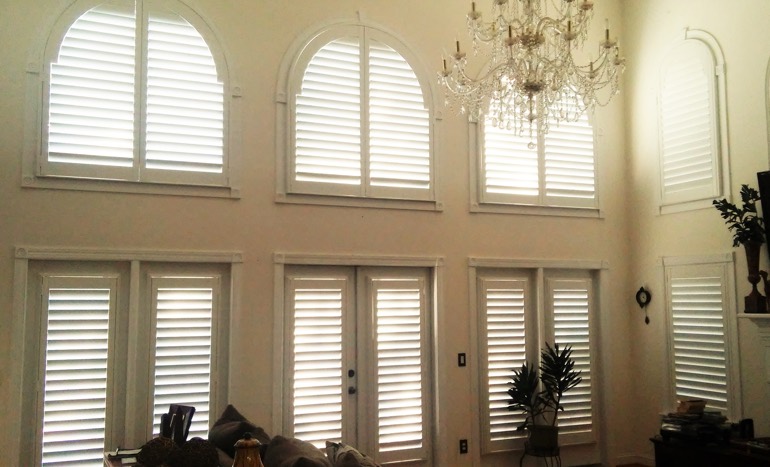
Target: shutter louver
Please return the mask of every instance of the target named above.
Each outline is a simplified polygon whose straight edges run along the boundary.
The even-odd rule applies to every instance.
[[[370,181],[373,186],[378,186],[426,190],[430,188],[431,179],[430,174],[429,115],[424,103],[421,86],[411,67],[400,54],[385,44],[371,40],[369,50],[369,127]]]
[[[318,51],[307,66],[302,82],[301,92],[296,99],[296,150],[294,168],[294,180],[300,182],[328,183],[361,186],[361,107],[360,45],[356,38],[334,40]]]
[[[72,25],[62,41],[57,62],[51,64],[49,104],[47,172],[58,174],[58,169],[50,168],[50,164],[72,164],[124,168],[120,171],[104,169],[113,178],[129,178],[134,166],[134,130],[135,16],[132,10],[119,10],[115,6],[94,8],[83,15]],[[61,168],[67,175],[67,169]]]
[[[207,44],[196,29],[178,15],[153,13],[150,17],[148,26],[146,135],[146,150],[145,163],[147,168],[168,171],[201,172],[223,174],[223,123],[224,119],[223,86],[218,79],[216,65]]]
[[[677,399],[703,399],[707,401],[709,409],[727,412],[727,364],[723,310],[724,306],[721,277],[705,277],[671,278],[671,299],[674,359]]]
[[[425,453],[423,398],[423,370],[422,366],[423,352],[422,319],[423,306],[421,286],[416,281],[383,279],[374,281],[375,326],[377,343],[377,450],[379,454],[395,451],[414,451],[424,459]]]
[[[717,197],[717,168],[719,149],[714,131],[716,127],[716,112],[714,102],[714,64],[706,45],[697,45],[692,41],[688,41],[670,57],[664,76],[661,101],[662,175],[663,203],[670,203]]]
[[[562,402],[565,411],[559,413],[558,422],[561,433],[591,432],[593,426],[592,389],[592,368],[590,350],[590,334],[589,315],[591,307],[591,280],[552,280],[550,286],[553,303],[554,341],[562,349],[569,344],[572,348],[572,357],[575,361],[575,369],[581,371],[581,383],[563,395]]]
[[[491,200],[503,200],[510,197],[520,203],[535,204],[539,193],[539,166],[537,150],[528,148],[529,140],[523,137],[517,136],[514,131],[500,129],[493,125],[488,116],[484,122],[484,190]],[[498,198],[491,195],[503,195]]]
[[[526,281],[514,280],[483,280],[482,285],[482,302],[485,320],[483,324],[486,341],[486,363],[488,419],[485,421],[489,446],[485,447],[487,452],[494,450],[493,443],[517,437],[516,429],[524,420],[524,415],[508,410],[509,398],[508,392],[513,371],[519,368],[526,360],[525,314],[526,304],[525,296]]]
[[[343,405],[342,401],[343,387],[342,373],[343,355],[342,343],[343,295],[344,285],[337,281],[309,281],[295,280],[293,294],[294,307],[293,346],[293,436],[324,449],[326,440],[342,442],[342,432]]]
[[[111,290],[94,288],[49,288],[48,293],[48,302],[43,410],[42,465],[51,466],[89,465],[97,467],[102,465],[104,452],[107,396],[109,323],[111,305]]]
[[[168,412],[170,403],[194,406],[196,410],[193,419],[188,438],[199,437],[206,438],[208,431],[212,348],[212,321],[215,304],[213,288],[183,286],[197,281],[194,279],[154,278],[154,292],[156,320],[153,433],[159,433],[160,415]]]

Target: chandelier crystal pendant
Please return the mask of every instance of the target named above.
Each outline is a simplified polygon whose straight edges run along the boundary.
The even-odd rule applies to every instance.
[[[468,60],[457,39],[449,64],[443,57],[443,69],[439,73],[439,84],[445,87],[447,104],[453,107],[451,100],[459,104],[459,111],[475,120],[487,118],[489,123],[502,129],[514,130],[520,136],[528,126],[530,142],[534,131],[546,134],[550,124],[577,120],[585,111],[593,111],[595,105],[606,105],[617,91],[625,60],[620,56],[617,41],[610,39],[609,26],[605,25],[604,40],[600,41],[598,51],[582,65],[575,62],[573,54],[585,41],[593,14],[593,3],[589,0],[493,0],[492,21],[485,22],[474,1],[467,17],[468,32],[471,37],[474,54],[485,54],[487,61],[478,74],[467,71]]]

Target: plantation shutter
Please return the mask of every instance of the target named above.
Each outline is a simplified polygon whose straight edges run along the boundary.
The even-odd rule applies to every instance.
[[[148,23],[146,133],[145,163],[151,180],[164,182],[187,181],[196,178],[199,183],[223,184],[224,165],[223,128],[224,117],[223,86],[218,77],[215,62],[206,42],[194,27],[176,14],[163,12],[152,12]],[[186,172],[181,179],[178,172]]]
[[[661,148],[661,173],[662,203],[668,204],[719,197],[719,168],[720,152],[718,138],[718,118],[716,104],[716,71],[714,59],[708,46],[697,40],[687,40],[671,52],[663,67],[660,104]]]
[[[595,182],[596,174],[592,126],[587,115],[583,114],[576,122],[551,123],[548,133],[539,139],[544,144],[533,144],[529,137],[517,135],[515,130],[501,129],[495,126],[489,116],[485,119],[483,125],[482,172],[483,176],[481,202],[492,203],[590,208],[597,206]]]
[[[348,390],[343,378],[344,364],[343,333],[347,331],[347,326],[343,325],[343,320],[348,311],[348,280],[343,278],[314,279],[308,278],[291,278],[288,282],[288,294],[293,323],[290,327],[291,350],[288,356],[290,360],[292,424],[293,436],[312,443],[320,448],[325,448],[325,441],[341,442],[348,432],[344,431],[343,418],[349,409],[343,399],[343,392]]]
[[[482,411],[483,452],[488,453],[508,447],[506,441],[522,435],[515,430],[524,420],[524,415],[508,410],[510,383],[514,370],[519,368],[526,360],[526,335],[525,316],[529,300],[527,293],[527,280],[511,280],[484,278],[479,280],[480,300],[480,320],[479,327],[483,333],[480,339],[486,344],[482,346],[482,387],[485,388],[482,396],[483,404],[489,409]]]
[[[135,64],[136,21],[133,9],[104,5],[88,11],[73,23],[62,41],[56,62],[51,64],[48,110],[47,158],[42,165],[43,175],[80,175],[99,178],[134,179],[138,177],[138,166],[135,160],[136,135],[134,125]]]
[[[429,115],[425,105],[420,84],[413,70],[400,54],[382,42],[371,40],[369,44],[369,166],[372,191],[384,196],[388,190],[377,190],[376,187],[392,187],[412,192],[411,198],[426,197],[431,186]]]
[[[111,324],[115,311],[116,284],[114,279],[90,277],[49,277],[44,279],[43,287],[46,310],[43,333],[45,337],[42,433],[41,465],[50,466],[81,465],[102,466],[106,439],[110,436],[107,430],[107,413],[109,402],[108,384],[111,378],[108,370],[111,358],[110,346]]]
[[[371,283],[374,323],[373,328],[376,338],[376,417],[377,421],[376,448],[378,462],[413,459],[428,459],[430,447],[426,426],[428,421],[426,412],[428,389],[425,379],[425,363],[427,356],[427,337],[424,332],[427,307],[425,301],[425,284],[421,279],[374,278]]]
[[[159,433],[160,415],[169,411],[170,404],[195,406],[195,411],[188,439],[198,436],[206,439],[209,425],[209,415],[213,325],[213,320],[218,307],[218,284],[216,278],[188,278],[154,277],[152,283],[153,310],[155,317],[155,336],[153,402],[153,433]]]
[[[149,13],[147,23],[142,23],[133,6],[101,5],[88,11],[75,21],[64,36],[55,62],[50,64],[50,82],[48,93],[47,149],[39,167],[43,175],[150,182],[204,185],[223,185],[227,183],[224,152],[224,86],[219,80],[213,55],[200,33],[179,15],[166,10],[154,10]],[[136,52],[137,42],[147,49]],[[153,2],[145,1],[143,5],[148,6]]]
[[[432,195],[432,177],[429,115],[419,81],[409,63],[395,50],[380,40],[365,40],[363,29],[356,28],[349,36],[335,39],[325,44],[308,60],[294,104],[294,154],[290,164],[289,191],[297,193],[408,199],[430,199]]]
[[[547,284],[547,293],[551,302],[554,338],[553,342],[562,349],[568,345],[572,347],[572,357],[575,361],[575,370],[581,371],[581,383],[563,395],[562,402],[565,411],[559,413],[558,424],[562,434],[584,433],[592,441],[593,420],[592,365],[591,352],[590,311],[593,307],[592,284],[591,279],[548,279]]]
[[[669,284],[673,359],[676,394],[677,399],[703,399],[707,401],[708,408],[728,413],[728,389],[727,358],[723,309],[726,307],[723,280],[720,274],[701,274],[708,271],[697,271],[695,275],[679,269],[670,271]]]

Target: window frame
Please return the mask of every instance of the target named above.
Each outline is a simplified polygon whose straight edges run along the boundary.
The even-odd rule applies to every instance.
[[[362,19],[360,15],[356,20],[331,22],[314,31],[297,38],[287,51],[279,69],[276,91],[276,202],[283,203],[417,210],[442,211],[443,207],[440,197],[437,157],[441,118],[434,108],[436,92],[435,84],[417,56],[397,34],[382,26]],[[426,194],[416,197],[388,194],[384,195],[375,187],[374,193],[363,196],[333,189],[336,185],[321,188],[315,192],[294,189],[292,177],[295,154],[295,119],[296,95],[301,87],[305,70],[309,62],[322,47],[334,40],[354,36],[367,43],[372,37],[399,53],[409,65],[420,84],[425,108],[428,113],[428,129],[431,185]],[[368,122],[366,114],[361,114],[361,141],[362,147],[368,144]],[[362,180],[368,179],[368,150],[362,150]],[[362,89],[368,88],[365,84],[369,75],[361,75]],[[362,91],[362,107],[366,107],[368,96]]]
[[[545,180],[542,168],[545,162],[546,150],[543,143],[546,137],[537,132],[538,180],[538,189],[537,204],[522,204],[515,200],[508,201],[494,197],[489,198],[485,193],[485,155],[484,151],[485,131],[484,120],[470,120],[468,130],[469,139],[470,195],[470,211],[483,213],[516,214],[567,217],[594,218],[604,218],[604,213],[601,202],[600,189],[600,143],[601,133],[595,124],[596,119],[594,113],[589,113],[587,117],[593,133],[593,152],[595,203],[591,206],[568,206],[547,204],[547,198],[543,192]]]
[[[358,271],[352,276],[357,283],[352,285],[357,288],[366,287],[365,276],[367,270],[392,271],[398,274],[402,271],[421,270],[427,277],[430,296],[426,296],[427,308],[424,312],[426,331],[424,336],[426,352],[423,356],[424,373],[423,378],[428,380],[428,385],[423,388],[423,397],[427,404],[423,414],[423,434],[426,444],[427,459],[393,459],[389,457],[378,462],[407,462],[411,465],[433,466],[437,460],[436,441],[445,429],[436,424],[439,395],[439,376],[436,356],[439,352],[437,311],[442,293],[443,259],[434,257],[394,257],[309,255],[276,253],[274,257],[274,321],[273,325],[274,347],[273,388],[273,432],[290,433],[291,406],[289,402],[291,385],[286,382],[285,371],[290,359],[287,355],[286,345],[291,341],[288,331],[290,312],[286,307],[289,290],[286,281],[289,271],[298,271],[323,267],[325,271],[339,271],[343,275],[354,269]],[[360,449],[371,454],[375,452],[376,446],[373,430],[359,423],[357,435]],[[371,320],[366,309],[370,306],[362,302],[361,291],[357,291],[354,305],[362,309],[355,314],[360,319]],[[365,379],[357,378],[359,392],[367,393],[370,375]],[[358,347],[370,347],[367,336],[360,334],[354,339]],[[360,410],[367,410],[368,401],[359,401]],[[368,370],[362,370],[358,375],[366,374]],[[375,369],[369,368],[369,373]]]
[[[230,296],[241,280],[241,255],[237,253],[215,252],[185,252],[72,249],[44,247],[17,247],[15,253],[13,334],[16,357],[24,363],[13,370],[9,380],[15,383],[11,402],[17,409],[11,419],[15,426],[9,433],[10,458],[18,459],[22,466],[30,459],[39,459],[41,452],[32,450],[40,447],[41,438],[37,423],[24,423],[23,420],[37,420],[40,404],[36,388],[41,382],[38,375],[42,369],[41,356],[44,323],[40,310],[43,305],[41,292],[43,274],[58,276],[114,277],[117,284],[117,307],[112,332],[115,338],[111,343],[110,358],[117,358],[112,368],[114,384],[109,388],[105,449],[120,446],[139,446],[152,436],[152,377],[148,357],[155,349],[142,344],[149,337],[152,318],[149,312],[143,312],[145,295],[150,294],[148,273],[169,277],[221,276],[221,307],[215,318],[217,346],[222,352],[212,353],[209,395],[209,413],[219,413],[227,404],[228,393],[230,316],[236,312],[237,300]]]
[[[742,393],[738,333],[736,284],[735,275],[735,256],[733,252],[719,255],[663,257],[661,266],[665,290],[666,350],[667,363],[665,399],[669,411],[674,411],[677,405],[676,370],[673,336],[673,316],[671,286],[671,279],[674,274],[681,274],[681,278],[691,277],[687,273],[693,271],[703,274],[709,271],[719,270],[723,301],[723,321],[725,356],[727,369],[725,376],[727,393],[731,395],[727,399],[727,419],[736,420],[742,418]]]
[[[722,197],[728,197],[731,191],[729,141],[729,132],[727,114],[726,81],[726,71],[724,55],[716,38],[704,30],[692,29],[685,29],[684,37],[673,42],[660,64],[657,104],[658,110],[658,154],[659,214],[666,214],[707,208],[711,207],[712,200]],[[717,154],[712,154],[712,163],[715,171],[712,181],[714,192],[709,196],[682,196],[666,199],[664,180],[663,113],[663,93],[667,63],[678,48],[687,44],[692,44],[702,47],[704,52],[709,54],[714,65],[714,74],[710,78],[711,93],[709,97],[711,105],[711,134],[714,141],[713,147]]]
[[[240,143],[234,130],[240,118],[240,88],[236,83],[227,58],[229,54],[225,49],[219,34],[203,16],[192,8],[177,0],[70,0],[68,4],[59,11],[51,11],[39,37],[37,45],[31,49],[26,72],[26,100],[24,148],[22,154],[21,187],[103,192],[136,193],[224,198],[240,198]],[[89,178],[100,172],[97,167],[85,166],[76,173],[47,174],[45,167],[47,163],[46,135],[51,64],[56,61],[63,40],[70,26],[89,10],[103,4],[131,4],[135,1],[146,2],[156,8],[163,8],[177,14],[195,28],[206,43],[212,55],[223,90],[223,163],[222,184],[214,185],[193,180],[179,181],[179,172],[148,180],[132,180],[114,179],[104,176],[100,178]],[[135,82],[135,109],[139,109],[146,93],[139,88]],[[134,148],[134,164],[143,165],[145,156],[142,148]],[[146,59],[140,65],[142,76],[146,75]],[[143,133],[135,121],[134,135]],[[138,146],[143,139],[137,139],[134,144]],[[142,54],[137,52],[137,64]],[[138,8],[137,17],[143,12]]]
[[[580,445],[592,447],[583,453],[587,456],[583,461],[597,462],[601,455],[600,442],[603,422],[600,416],[604,402],[601,385],[602,363],[598,350],[602,343],[601,329],[604,274],[609,265],[604,261],[537,261],[478,258],[469,258],[469,283],[471,303],[471,344],[477,355],[477,359],[470,359],[474,376],[472,387],[475,412],[482,415],[473,420],[473,440],[479,447],[479,459],[496,454],[524,449],[525,436],[507,440],[491,441],[488,436],[489,416],[488,401],[486,395],[488,377],[485,373],[486,345],[484,339],[484,310],[482,284],[485,280],[512,280],[516,278],[525,282],[525,300],[529,301],[529,309],[524,310],[524,326],[529,328],[534,335],[525,335],[526,358],[532,361],[539,361],[541,347],[547,342],[554,342],[553,305],[552,297],[547,296],[553,281],[584,279],[591,283],[589,313],[591,378],[590,385],[592,396],[591,406],[592,426],[590,432],[560,433],[560,443],[563,447]]]

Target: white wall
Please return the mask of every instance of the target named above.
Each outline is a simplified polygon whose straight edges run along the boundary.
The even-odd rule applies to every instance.
[[[667,45],[683,38],[685,28],[705,30],[716,38],[724,54],[726,64],[727,108],[732,196],[737,200],[741,183],[757,187],[756,172],[768,169],[768,158],[765,93],[767,64],[770,57],[770,30],[767,26],[770,4],[763,0],[739,0],[732,2],[713,0],[623,0],[624,18],[623,39],[629,61],[626,77],[626,142],[630,159],[629,182],[633,188],[627,207],[636,214],[629,217],[630,249],[630,286],[648,285],[655,295],[649,308],[650,326],[643,325],[643,316],[639,312],[631,325],[634,370],[641,375],[645,384],[636,389],[633,417],[636,421],[635,452],[651,453],[652,447],[646,438],[657,430],[659,411],[671,410],[665,403],[666,340],[664,314],[662,256],[703,255],[733,252],[732,239],[718,212],[712,208],[674,214],[659,215],[657,208],[659,199],[657,88],[659,65]],[[757,435],[770,436],[769,388],[765,377],[764,351],[759,340],[756,324],[740,318],[738,325],[741,360],[743,416],[754,418]],[[749,291],[744,252],[736,249],[736,267],[738,310],[743,312],[743,298]],[[763,269],[767,268],[763,249]]]
[[[61,0],[0,0],[0,18],[0,200],[0,356],[0,370],[5,376],[16,370],[18,349],[11,349],[14,315],[12,296],[14,247],[27,245],[83,248],[240,251],[244,259],[240,309],[233,318],[233,368],[229,399],[253,421],[272,426],[273,284],[273,253],[442,256],[446,262],[439,322],[438,370],[446,383],[439,387],[441,426],[437,466],[467,466],[472,456],[460,457],[455,451],[459,438],[472,438],[471,387],[468,368],[456,368],[456,353],[470,351],[467,257],[606,260],[609,264],[602,314],[605,414],[601,429],[607,443],[609,465],[645,450],[644,440],[656,430],[652,423],[637,426],[639,411],[658,412],[657,397],[642,395],[641,401],[629,401],[634,382],[658,380],[663,333],[654,310],[652,326],[641,326],[633,297],[640,279],[655,285],[654,259],[664,252],[697,249],[722,251],[728,248],[727,237],[710,213],[684,214],[686,221],[655,217],[647,185],[654,185],[653,166],[641,160],[656,153],[641,142],[649,138],[651,111],[642,105],[642,118],[632,117],[633,184],[627,176],[623,118],[624,93],[597,113],[599,182],[603,219],[586,219],[469,213],[468,123],[446,110],[438,147],[438,173],[444,210],[439,213],[275,204],[275,94],[278,66],[294,38],[327,21],[353,17],[360,10],[367,20],[387,26],[407,42],[432,75],[439,69],[441,53],[459,36],[464,38],[464,17],[470,2],[455,0],[270,0],[186,0],[212,24],[229,53],[231,71],[242,90],[241,106],[242,190],[239,200],[81,192],[21,188],[21,159],[24,129],[26,65],[43,39],[41,34],[68,2]],[[764,140],[734,125],[733,136],[753,162],[735,171],[743,177],[766,165]],[[715,239],[651,239],[671,227],[696,234],[689,220],[712,226]],[[18,410],[11,398],[14,382],[4,377],[0,383],[0,417],[5,421]],[[621,24],[619,3],[615,0],[597,2],[597,28],[606,15],[614,25]],[[13,465],[15,448],[6,437],[0,437],[0,465]],[[645,15],[662,1],[626,2],[631,13]],[[641,40],[653,25],[627,22],[634,35],[623,43]],[[753,103],[746,121],[758,120],[764,113]],[[643,77],[634,67],[630,81],[644,90]],[[737,103],[744,92],[734,81],[730,98]],[[650,57],[635,58],[629,50],[629,63],[652,61]],[[484,465],[505,465],[502,457],[485,461]],[[636,362],[629,362],[630,350],[637,342]],[[648,53],[641,45],[630,50]],[[638,93],[628,93],[638,105]],[[671,20],[670,34],[679,26]],[[760,124],[755,133],[765,135]]]

